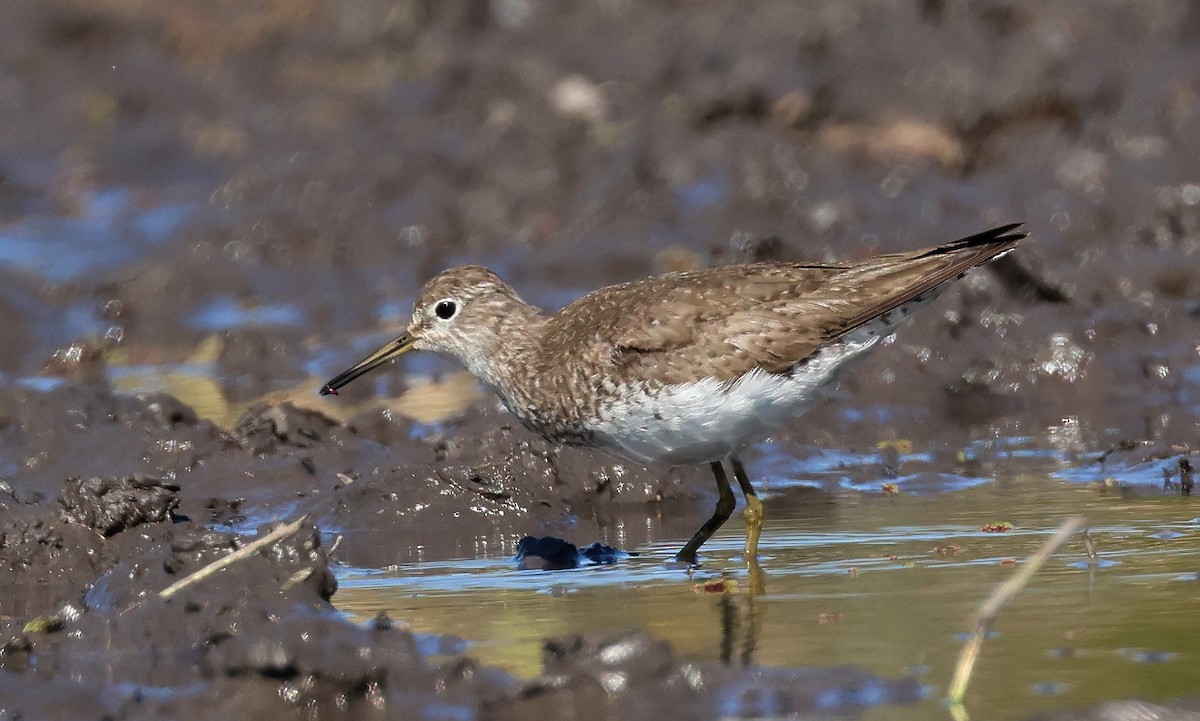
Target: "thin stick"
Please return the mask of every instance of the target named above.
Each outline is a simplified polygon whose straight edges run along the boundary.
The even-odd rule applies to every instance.
[[[992,624],[1002,608],[1018,594],[1048,559],[1066,540],[1084,526],[1086,520],[1081,516],[1074,516],[1063,522],[1055,533],[1046,540],[1035,554],[1028,559],[1017,572],[996,588],[980,607],[975,616],[975,629],[961,651],[948,694],[948,699],[952,709],[961,709],[966,690],[983,642]]]
[[[317,567],[313,566],[309,566],[301,569],[291,576],[281,587],[282,590],[288,590],[297,584],[306,580],[314,574]]]
[[[1095,564],[1099,562],[1099,557],[1095,543],[1090,534],[1089,529],[1084,529],[1082,537],[1084,546],[1088,556],[1089,564]]]
[[[318,566],[309,566],[301,569],[294,574],[286,581],[282,584],[282,590],[287,590],[291,588],[295,585],[306,580],[314,574]],[[339,534],[326,552],[326,559],[329,559],[340,545],[344,537]]]
[[[279,527],[266,535],[227,555],[207,565],[159,592],[160,598],[168,598],[184,588],[204,579],[222,569],[252,555],[260,549],[285,537],[295,532],[308,520],[310,514],[304,514],[295,520]]]

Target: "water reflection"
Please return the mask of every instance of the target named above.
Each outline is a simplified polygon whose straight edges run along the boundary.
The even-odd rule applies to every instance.
[[[742,592],[729,576],[723,578],[723,587],[718,598],[718,607],[721,629],[720,660],[727,665],[749,665],[754,663],[754,656],[762,628],[765,605],[761,600],[766,591],[766,574],[756,559],[747,562],[747,584]]]
[[[888,719],[942,717],[939,703],[961,645],[960,635],[981,600],[1013,571],[1012,561],[1031,554],[1064,516],[1083,512],[1091,521],[1092,558],[1080,540],[1070,542],[1001,615],[985,645],[967,701],[975,717],[1002,718],[1128,696],[1165,698],[1190,691],[1194,685],[1187,662],[1198,651],[1187,615],[1178,612],[1194,601],[1194,583],[1181,583],[1200,561],[1200,548],[1184,541],[1198,531],[1195,510],[1173,498],[1120,499],[1043,476],[1003,477],[993,484],[934,496],[845,494],[835,499],[798,488],[775,492],[760,549],[761,565],[747,565],[740,557],[741,528],[714,536],[701,568],[688,575],[666,564],[687,531],[630,548],[643,554],[615,566],[562,572],[518,572],[507,557],[404,564],[388,570],[343,568],[336,602],[353,619],[366,620],[382,609],[423,631],[446,633],[473,640],[472,655],[528,677],[540,671],[543,637],[639,627],[670,641],[680,655],[697,659],[785,668],[827,668],[852,664],[880,678],[901,678],[920,668],[930,697],[913,707],[888,707]],[[1011,521],[1012,531],[987,534],[982,526]],[[1154,667],[1153,678],[1132,669]]]

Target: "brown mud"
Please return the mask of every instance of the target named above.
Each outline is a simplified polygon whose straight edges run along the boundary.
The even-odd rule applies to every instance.
[[[331,401],[314,395],[321,382],[401,328],[413,295],[428,275],[455,262],[489,263],[535,303],[553,307],[594,287],[668,269],[760,258],[830,260],[941,242],[1014,220],[1032,234],[1016,253],[969,277],[846,377],[832,399],[778,434],[801,468],[813,447],[877,454],[885,477],[895,443],[926,448],[928,492],[948,477],[1005,462],[1002,453],[964,461],[959,449],[980,439],[1021,436],[1065,454],[1106,493],[1181,493],[1191,488],[1200,407],[1200,9],[1186,1],[1092,3],[899,1],[756,2],[268,2],[252,3],[7,0],[0,9],[0,391],[0,718],[358,718],[692,718],[857,714],[874,704],[911,702],[924,694],[900,667],[883,680],[856,668],[799,669],[693,663],[645,633],[550,640],[543,675],[530,682],[472,661],[453,641],[410,633],[400,618],[355,626],[335,610],[335,563],[365,568],[512,552],[521,536],[555,535],[584,546],[622,525],[626,551],[648,542],[647,517],[662,536],[685,539],[712,508],[711,481],[703,469],[639,468],[591,453],[548,448],[437,359],[378,372]],[[282,520],[310,519],[296,534],[164,600],[157,593]],[[1190,718],[1182,708],[1110,702],[1063,718]],[[813,504],[837,504],[838,488],[810,492]]]

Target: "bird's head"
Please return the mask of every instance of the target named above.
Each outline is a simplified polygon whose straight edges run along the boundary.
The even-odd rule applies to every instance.
[[[405,332],[361,361],[330,380],[321,389],[321,395],[337,394],[337,390],[369,371],[411,350],[428,350],[453,356],[478,377],[487,382],[492,362],[511,340],[515,327],[537,313],[516,295],[515,291],[490,270],[481,266],[471,265],[449,269],[430,280],[417,295],[411,320]]]

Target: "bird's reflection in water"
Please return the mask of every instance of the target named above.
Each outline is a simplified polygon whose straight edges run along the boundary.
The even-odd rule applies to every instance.
[[[765,593],[766,574],[756,560],[751,560],[747,562],[748,582],[744,588],[740,588],[731,577],[725,577],[726,582],[717,602],[718,616],[721,625],[720,660],[728,666],[736,663],[740,665],[752,665],[763,621],[763,610],[761,598]]]

